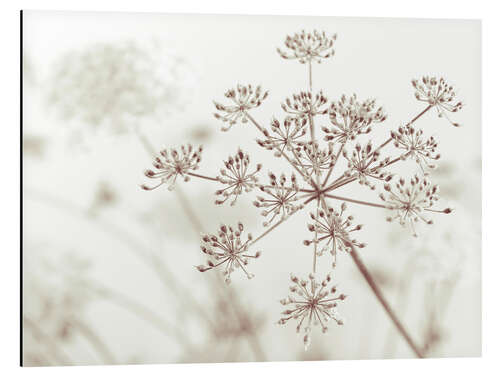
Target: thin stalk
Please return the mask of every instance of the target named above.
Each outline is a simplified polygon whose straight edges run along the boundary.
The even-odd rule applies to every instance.
[[[86,211],[71,203],[49,193],[36,191],[31,189],[25,189],[26,196],[37,199],[44,203],[69,213],[77,217],[86,219],[93,223],[105,233],[111,236],[124,244],[141,260],[148,266],[152,268],[168,290],[179,299],[182,304],[189,305],[203,317],[209,325],[213,325],[204,309],[190,293],[182,285],[178,284],[170,271],[159,258],[151,254],[146,254],[143,250],[145,247],[136,240],[128,231],[124,230],[110,222],[104,220],[98,217],[92,217],[88,215]]]
[[[361,273],[372,290],[378,300],[398,330],[414,353],[418,358],[425,358],[421,350],[417,345],[405,327],[391,307],[380,289],[355,249],[353,249],[350,252],[351,256],[355,263],[358,269]]]
[[[345,201],[357,204],[363,205],[380,208],[388,208],[388,207],[382,204],[373,203],[365,201],[358,200],[345,197],[338,196],[330,194],[324,194],[324,196],[330,198],[338,200]]]
[[[188,172],[187,174],[191,176],[208,180],[212,181],[219,182],[219,179],[217,178],[201,175],[196,173]]]
[[[294,211],[293,212],[270,227],[260,235],[249,243],[248,246],[249,247],[254,244],[261,239],[271,232],[273,230],[286,221],[293,215],[304,208],[306,204],[313,200],[317,198],[316,195],[305,202],[302,207],[301,207]]]
[[[335,159],[332,166],[330,168],[325,179],[321,185],[322,188],[326,185],[338,161],[338,159],[344,147],[346,142],[342,142],[341,146],[338,151],[335,157]]]
[[[114,355],[108,347],[104,342],[91,328],[81,321],[74,320],[70,323],[73,327],[77,328],[81,335],[86,339],[96,352],[101,358],[105,364],[116,364],[117,362]]]
[[[423,111],[416,115],[413,119],[409,121],[406,125],[411,125],[427,112],[429,110],[432,108],[432,105],[428,105]],[[372,154],[378,151],[384,147],[392,141],[392,137],[390,137],[385,141],[376,149],[372,152]]]
[[[111,302],[121,307],[135,315],[145,322],[153,326],[168,337],[171,338],[173,334],[176,340],[188,347],[192,346],[183,333],[178,331],[175,327],[153,311],[125,295],[101,285],[97,285],[97,282],[93,281],[85,284],[87,288]]]
[[[309,90],[311,93],[312,96],[312,85],[313,87],[312,80],[312,62],[310,58],[308,61],[308,70],[309,86]]]

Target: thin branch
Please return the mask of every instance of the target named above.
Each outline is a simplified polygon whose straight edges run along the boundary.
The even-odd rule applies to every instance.
[[[361,273],[372,290],[378,300],[383,307],[387,314],[403,337],[414,353],[418,358],[425,358],[421,350],[417,345],[405,327],[391,307],[380,289],[355,249],[353,249],[350,252],[351,256],[355,263],[358,269]]]
[[[429,105],[422,111],[418,114],[411,120],[405,125],[408,125],[406,126],[411,125],[427,112],[429,110],[432,108],[432,105]],[[372,153],[373,154],[378,151],[379,151],[393,140],[392,136],[391,138],[390,136],[387,140],[382,143],[379,147],[375,149]]]
[[[206,176],[190,172],[186,173],[191,176],[208,180],[212,181],[219,182],[219,179],[217,178]]]
[[[346,142],[342,142],[341,146],[338,151],[336,155],[332,165],[329,170],[326,177],[321,185],[321,187],[324,187],[327,183],[337,163],[341,153],[344,147]]]
[[[57,341],[43,331],[35,321],[24,314],[22,318],[23,322],[23,335],[26,328],[30,328],[34,336],[39,342],[46,344],[50,352],[49,355],[55,360],[58,365],[73,365],[74,363],[62,349]]]
[[[388,207],[382,204],[380,204],[364,201],[334,195],[330,194],[324,194],[324,196],[330,198],[338,200],[345,201],[357,204],[363,205],[380,208],[388,208]]]
[[[70,324],[74,327],[78,329],[81,334],[89,343],[93,347],[95,351],[101,358],[105,364],[117,364],[115,357],[109,348],[99,336],[87,325],[81,321],[73,320]]]

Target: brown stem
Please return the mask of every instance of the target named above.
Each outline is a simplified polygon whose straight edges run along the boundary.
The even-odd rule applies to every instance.
[[[191,176],[208,180],[217,182],[220,180],[217,178],[211,177],[198,174],[190,172],[186,173]]]
[[[416,121],[429,110],[432,108],[432,105],[429,105],[421,112],[412,119],[405,125],[411,125]],[[389,137],[386,141],[381,144],[377,149],[376,149],[371,153],[373,154],[377,151],[378,151],[384,147],[392,141],[392,137]]]
[[[358,200],[345,197],[338,196],[330,194],[324,194],[326,197],[338,200],[340,200],[363,205],[380,208],[387,208],[385,205],[381,204],[373,203],[365,201]]]
[[[420,348],[416,344],[405,327],[391,307],[380,289],[355,249],[353,249],[350,253],[358,269],[361,273],[372,290],[378,300],[400,333],[403,337],[414,353],[418,358],[425,358]]]
[[[332,171],[333,173],[334,168],[338,161],[338,159],[345,145],[345,142],[342,142],[342,144],[337,153],[335,157],[335,159],[327,174],[327,175],[321,186],[322,187],[324,187],[328,181],[329,177],[330,178]]]

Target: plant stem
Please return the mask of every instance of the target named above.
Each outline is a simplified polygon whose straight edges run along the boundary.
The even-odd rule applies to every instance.
[[[344,147],[346,142],[342,142],[341,146],[338,151],[335,157],[335,159],[327,174],[327,175],[321,186],[322,187],[323,187],[327,184],[328,180],[330,177],[338,161],[338,159]]]
[[[251,241],[248,245],[249,248],[251,246],[261,239],[271,232],[273,230],[286,221],[290,217],[295,213],[302,209],[303,208],[300,208],[288,215],[284,218],[277,222],[269,228],[256,238]]]
[[[406,125],[411,125],[416,121],[429,110],[432,108],[432,105],[428,105],[423,111],[416,115],[413,119],[409,121]],[[384,147],[392,141],[392,137],[389,137],[386,141],[382,143],[379,147],[372,152],[373,155],[376,151],[378,151]]]
[[[353,249],[350,253],[358,269],[361,273],[372,290],[378,300],[400,333],[403,337],[414,353],[418,358],[425,358],[420,348],[416,344],[412,338],[407,330],[391,307],[380,289],[355,249]]]
[[[363,205],[374,207],[383,208],[387,208],[387,206],[380,204],[363,201],[349,198],[345,197],[338,196],[330,194],[324,194],[326,197],[338,200],[340,200]]]
[[[35,321],[23,314],[22,320],[23,322],[23,333],[24,335],[24,329],[30,328],[35,338],[43,345],[43,343],[50,353],[47,354],[55,360],[56,365],[74,365],[74,363],[63,350],[63,348],[59,345],[58,341],[55,340],[49,335],[44,332]]]
[[[190,172],[186,173],[191,176],[208,180],[217,182],[220,181],[216,178],[202,175]]]

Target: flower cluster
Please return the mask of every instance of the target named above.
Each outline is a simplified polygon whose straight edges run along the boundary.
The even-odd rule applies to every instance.
[[[242,223],[238,223],[236,229],[230,226],[225,225],[221,225],[217,235],[206,234],[202,236],[202,243],[201,248],[202,252],[208,255],[212,259],[207,261],[207,265],[200,265],[196,267],[200,272],[204,272],[220,266],[224,267],[223,275],[224,273],[226,284],[231,282],[230,276],[233,271],[238,268],[242,270],[250,280],[254,275],[248,272],[245,267],[248,265],[248,258],[258,258],[261,253],[257,252],[251,256],[248,252],[248,247],[251,240],[252,242],[252,235],[248,233],[246,242],[242,238],[244,227]]]
[[[287,178],[283,173],[278,180],[275,174],[271,172],[269,174],[270,185],[259,185],[259,189],[267,196],[258,196],[254,204],[256,207],[265,209],[260,214],[265,217],[271,216],[270,218],[262,224],[267,227],[275,218],[279,216],[283,220],[302,207],[294,203],[298,201],[297,194],[299,190],[296,177],[293,173],[290,179],[291,185],[287,186]]]
[[[298,94],[294,94],[291,99],[287,98],[281,105],[282,109],[287,113],[292,116],[302,118],[311,115],[313,116],[318,115],[323,115],[328,113],[328,108],[323,106],[329,101],[321,91],[313,96],[311,92],[301,92]]]
[[[166,149],[161,151],[159,156],[155,157],[153,164],[154,168],[158,171],[146,170],[144,173],[146,177],[153,179],[158,179],[161,181],[156,185],[152,187],[144,184],[140,186],[145,190],[151,190],[155,189],[163,184],[168,184],[168,189],[171,190],[174,188],[177,177],[180,175],[186,182],[189,181],[191,172],[198,169],[201,159],[202,145],[196,151],[190,143],[186,146],[182,145],[179,152],[178,150],[172,148],[169,153]]]
[[[456,101],[456,94],[454,88],[450,85],[442,78],[425,76],[418,80],[416,79],[412,80],[412,84],[415,89],[415,96],[417,100],[425,102],[431,107],[436,107],[439,117],[445,116],[450,123],[458,128],[459,124],[450,120],[446,113],[447,112],[456,112],[463,107],[463,103],[459,101]]]
[[[195,72],[188,62],[168,50],[167,44],[160,40],[143,41],[129,40],[123,42],[103,43],[96,43],[68,52],[56,60],[50,71],[47,98],[64,120],[75,119],[81,120],[91,128],[103,128],[114,133],[122,133],[132,130],[141,119],[141,123],[160,120],[173,113],[185,108],[191,99],[193,89],[196,85],[197,79]]]
[[[255,186],[258,180],[256,174],[262,169],[262,164],[257,164],[256,168],[254,172],[249,172],[249,155],[239,149],[233,158],[231,155],[224,163],[225,169],[224,168],[220,170],[221,176],[218,177],[219,182],[228,186],[222,189],[216,191],[216,195],[222,195],[222,199],[218,199],[214,202],[217,204],[224,204],[231,196],[235,196],[231,203],[231,207],[236,203],[238,196],[242,194],[242,192],[250,192]]]
[[[357,97],[354,93],[350,98],[343,94],[340,101],[332,102],[329,109],[329,115],[330,121],[333,127],[329,128],[325,126],[321,128],[325,133],[325,140],[328,141],[336,140],[344,143],[349,140],[354,140],[358,135],[367,134],[371,131],[372,124],[379,123],[385,121],[387,117],[382,107],[377,108],[375,100],[371,99],[364,100],[363,102],[358,101]]]
[[[332,143],[328,144],[326,149],[321,149],[319,143],[316,141],[309,141],[307,142],[302,142],[298,143],[297,155],[298,155],[297,159],[294,163],[297,167],[301,168],[306,176],[314,175],[319,176],[326,170],[331,168],[336,159]]]
[[[304,137],[307,131],[305,127],[307,120],[304,118],[298,118],[286,117],[284,121],[281,123],[276,119],[271,120],[271,133],[267,129],[263,129],[263,133],[266,139],[262,140],[258,139],[257,142],[260,146],[268,150],[276,150],[275,155],[279,158],[285,150],[292,151],[296,148],[302,137]]]
[[[452,209],[448,208],[441,210],[437,210],[433,208],[435,203],[439,198],[438,193],[438,186],[430,183],[426,178],[420,178],[417,174],[407,182],[404,178],[400,178],[393,187],[389,184],[385,184],[384,188],[387,194],[381,193],[380,198],[387,203],[387,208],[395,212],[394,216],[387,217],[387,221],[397,220],[402,225],[410,224],[414,236],[417,236],[414,226],[416,222],[421,221],[427,224],[432,224],[433,221],[423,216],[425,211],[432,212],[451,213]]]
[[[407,151],[401,159],[412,158],[417,162],[424,174],[427,174],[426,169],[433,169],[437,166],[428,161],[430,160],[435,161],[440,158],[440,154],[436,152],[438,144],[434,137],[432,136],[424,140],[423,131],[422,129],[416,130],[412,125],[406,125],[398,128],[398,130],[391,132],[391,136],[394,140],[394,146],[405,151]]]
[[[290,217],[300,212],[308,205],[314,205],[310,215],[313,223],[304,223],[312,234],[312,238],[305,240],[303,244],[313,248],[312,273],[309,282],[292,276],[292,292],[300,298],[290,296],[281,302],[291,306],[279,323],[284,324],[292,318],[299,320],[298,331],[305,324],[305,345],[310,343],[311,324],[320,324],[325,332],[328,318],[342,322],[336,315],[337,300],[343,300],[346,296],[332,297],[335,288],[328,291],[329,276],[321,283],[315,282],[317,262],[326,251],[330,251],[335,267],[339,250],[350,254],[361,272],[366,275],[366,267],[361,262],[358,250],[367,246],[350,236],[363,228],[361,224],[353,224],[353,217],[347,213],[346,202],[391,211],[390,221],[396,219],[403,225],[409,224],[415,234],[415,222],[422,221],[429,224],[433,221],[426,218],[427,213],[450,213],[451,209],[434,209],[438,198],[438,188],[425,178],[416,176],[407,182],[401,177],[393,186],[388,183],[395,179],[391,166],[401,161],[412,160],[422,167],[431,168],[430,160],[438,160],[437,143],[433,137],[426,138],[422,130],[415,130],[413,124],[435,105],[440,113],[445,110],[454,112],[461,107],[461,103],[453,104],[454,90],[442,79],[423,78],[422,83],[414,81],[418,99],[427,101],[429,106],[396,130],[387,129],[386,140],[379,144],[361,139],[372,131],[372,127],[385,121],[387,116],[383,108],[372,99],[358,100],[357,96],[342,95],[340,100],[330,102],[323,91],[313,91],[312,64],[333,55],[333,46],[336,36],[327,37],[325,32],[314,31],[310,33],[302,32],[286,38],[287,53],[277,49],[282,57],[306,63],[309,76],[309,90],[283,100],[281,107],[285,114],[282,122],[273,117],[268,129],[248,112],[260,105],[267,95],[260,87],[240,86],[225,93],[230,104],[215,103],[218,119],[229,124],[225,131],[238,122],[250,122],[262,137],[256,141],[263,149],[271,152],[292,169],[292,174],[269,172],[269,183],[256,180],[261,164],[251,173],[249,167],[249,156],[240,150],[225,162],[220,176],[214,178],[193,173],[190,165],[179,169],[169,168],[179,174],[197,177],[226,185],[215,193],[222,197],[215,202],[220,205],[234,196],[233,205],[238,196],[257,187],[260,191],[253,204],[261,210],[266,229],[256,239],[240,240],[243,225],[236,230],[222,225],[217,236],[205,235],[202,240],[202,251],[210,257],[208,266],[198,266],[201,272],[226,264],[224,273],[227,279],[234,269],[239,267],[250,277],[245,268],[249,257],[256,257],[247,254],[248,249],[265,236],[269,235]],[[383,204],[335,195],[335,190],[356,181],[373,189],[382,188],[386,191],[380,194]],[[317,139],[315,118],[321,126],[325,136]],[[173,172],[165,173],[168,179],[175,179]],[[394,155],[387,149],[392,145]],[[350,188],[348,193],[353,194],[355,189]],[[148,177],[157,177],[147,172]]]
[[[261,87],[259,85],[254,89],[252,85],[244,85],[238,84],[236,89],[229,89],[224,96],[232,101],[232,105],[224,105],[214,101],[214,104],[217,110],[224,114],[216,113],[214,114],[215,118],[227,123],[230,125],[222,128],[223,131],[227,131],[235,124],[239,121],[245,123],[248,121],[246,112],[251,109],[261,105],[262,101],[266,99],[268,95],[267,91],[263,92]]]
[[[328,249],[333,257],[332,267],[336,267],[337,250],[349,252],[356,247],[361,248],[367,246],[363,243],[360,243],[350,237],[351,233],[362,229],[362,225],[353,225],[352,222],[355,219],[350,215],[343,219],[343,215],[347,207],[345,203],[342,203],[340,213],[336,212],[333,208],[327,207],[324,209],[317,209],[316,213],[309,213],[313,223],[308,225],[309,231],[314,233],[316,237],[311,240],[305,240],[304,243],[307,246],[314,244],[324,243],[323,248],[316,252],[318,256],[323,255]]]
[[[288,51],[284,51],[277,47],[278,54],[285,59],[296,59],[303,64],[314,61],[314,62],[321,63],[321,59],[326,59],[334,55],[333,45],[337,37],[335,33],[329,38],[325,32],[320,32],[315,30],[311,33],[307,33],[303,30],[302,32],[286,37],[285,44]]]
[[[357,143],[350,156],[347,150],[343,149],[343,157],[348,160],[347,169],[344,173],[344,176],[349,177],[354,177],[362,185],[366,185],[375,191],[376,185],[368,179],[371,178],[388,182],[392,179],[392,175],[384,171],[383,168],[389,165],[390,161],[389,157],[379,160],[380,156],[380,152],[374,148],[370,140],[364,147]]]
[[[327,323],[332,320],[339,325],[343,325],[343,321],[338,314],[337,309],[338,303],[343,301],[348,297],[343,294],[338,294],[335,286],[330,287],[331,276],[327,275],[323,281],[318,282],[313,274],[309,274],[309,280],[299,279],[297,276],[291,275],[292,286],[290,288],[291,294],[286,298],[280,301],[283,306],[290,306],[282,312],[283,317],[277,323],[283,325],[292,319],[298,322],[296,329],[298,334],[302,329],[304,333],[303,341],[306,351],[311,342],[311,330],[314,325],[320,325],[323,333],[326,333],[328,329]]]

